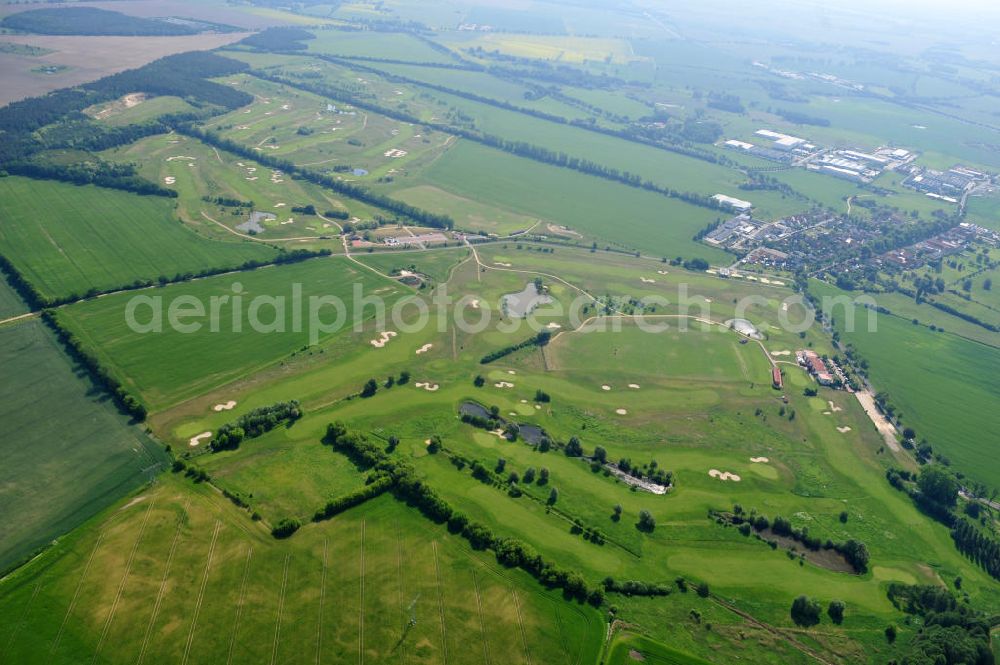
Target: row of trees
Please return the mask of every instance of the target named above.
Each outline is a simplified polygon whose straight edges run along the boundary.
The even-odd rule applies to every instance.
[[[253,75],[273,82],[298,88],[322,96],[341,100],[363,109],[378,113],[397,120],[419,124],[522,157],[536,161],[573,170],[633,187],[651,191],[695,205],[712,209],[719,209],[719,204],[709,195],[672,189],[643,179],[640,175],[605,166],[601,164],[522,141],[515,141],[474,130],[438,122],[430,122],[400,110],[382,106],[347,89],[300,81],[293,81],[256,70]],[[616,132],[612,132],[615,137],[636,140],[633,135]],[[327,56],[317,56],[341,64],[348,64],[340,59]],[[449,92],[461,96],[479,97],[469,93]],[[525,110],[532,115],[539,115],[534,110]],[[491,100],[495,105],[504,103]]]
[[[265,166],[282,171],[290,176],[300,178],[343,195],[409,219],[419,225],[447,229],[454,228],[454,220],[449,216],[432,213],[373,191],[363,186],[348,182],[305,168],[300,167],[289,161],[261,153],[234,141],[224,138],[213,132],[204,130],[189,123],[179,123],[174,127],[177,132],[197,139],[207,144],[247,159],[252,159]],[[286,83],[279,78],[279,82]]]
[[[893,582],[888,589],[888,597],[898,610],[922,618],[921,626],[908,646],[907,651],[901,661],[902,665],[923,665],[928,662],[937,665],[991,665],[995,662],[990,646],[990,621],[967,605],[959,602],[946,588],[935,586],[913,586]]]
[[[62,325],[52,310],[44,310],[42,314],[42,320],[52,329],[71,357],[84,367],[96,385],[110,394],[118,408],[138,421],[144,421],[147,416],[147,410],[144,404],[124,388],[122,384],[109,370],[102,365],[96,356],[90,353],[76,336]]]
[[[597,606],[604,602],[604,591],[599,587],[590,587],[579,573],[561,568],[546,560],[528,545],[516,539],[496,536],[487,526],[473,521],[453,507],[417,476],[407,463],[393,459],[389,453],[360,433],[350,431],[342,422],[329,424],[324,442],[345,454],[357,463],[392,480],[391,490],[396,497],[421,511],[425,516],[439,524],[446,524],[450,532],[463,536],[476,550],[492,549],[498,562],[505,566],[521,568],[547,587],[562,589],[568,597]]]
[[[547,345],[551,338],[551,332],[546,330],[538,333],[532,337],[525,340],[519,343],[498,349],[484,356],[480,360],[480,364],[488,364],[519,351],[519,350],[533,346],[542,347]]]

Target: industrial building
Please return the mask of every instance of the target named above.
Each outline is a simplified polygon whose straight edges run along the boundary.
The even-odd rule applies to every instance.
[[[738,212],[748,212],[753,209],[753,204],[750,202],[732,197],[722,194],[717,194],[712,197],[721,207],[728,208]]]

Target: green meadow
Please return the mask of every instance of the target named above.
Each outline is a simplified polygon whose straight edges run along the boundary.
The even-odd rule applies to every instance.
[[[4,377],[0,387],[0,447],[5,461],[0,474],[0,510],[5,516],[5,534],[0,545],[0,570],[5,570],[91,517],[155,475],[166,466],[167,457],[160,448],[137,427],[129,424],[77,366],[69,360],[46,326],[36,319],[0,326],[0,361]]]
[[[241,241],[223,242],[200,236],[176,220],[172,200],[160,197],[147,197],[89,186],[82,187],[56,182],[7,177],[0,180],[0,214],[6,220],[0,232],[0,249],[43,295],[52,298],[82,295],[90,289],[105,290],[128,286],[138,280],[149,280],[212,268],[236,267],[248,260],[269,260],[277,255],[273,248]]]
[[[422,177],[435,186],[452,193],[540,218],[626,249],[641,247],[648,252],[668,256],[700,256],[712,260],[724,260],[724,253],[691,240],[695,234],[719,217],[719,213],[655,194],[561,168],[527,160],[465,141],[461,141],[432,164]]]
[[[338,312],[331,306],[310,308],[310,298],[332,296],[345,302],[346,333],[353,323],[355,287],[368,296],[379,296],[391,304],[407,290],[341,258],[320,258],[294,264],[214,277],[137,293],[125,293],[75,304],[58,311],[58,317],[156,411],[260,370],[309,345],[311,329],[316,331],[317,341],[325,342],[332,334],[323,331],[322,324],[334,325]],[[129,303],[135,301],[135,322],[150,327],[159,312],[162,332],[134,332],[126,319]],[[190,302],[200,303],[201,315],[179,319],[183,327],[170,326],[170,308],[200,307]],[[302,297],[298,316],[294,309],[294,288],[301,288]],[[218,298],[217,326],[211,325],[212,298]],[[256,314],[251,313],[252,300],[262,295]],[[310,311],[315,313],[322,325],[310,326]],[[373,315],[374,308],[362,309],[357,309],[365,319]],[[253,321],[260,321],[262,333],[252,330]],[[237,311],[235,296],[243,298]]]
[[[993,454],[983,442],[995,438],[998,433],[990,409],[1000,388],[1000,351],[993,347],[967,340],[945,332],[934,332],[924,326],[891,316],[878,316],[876,330],[867,330],[865,310],[856,309],[856,331],[846,331],[846,317],[838,312],[835,319],[843,341],[853,345],[871,365],[870,374],[876,390],[887,392],[901,414],[903,424],[915,428],[919,440],[926,438],[936,451],[948,457],[956,468],[969,477],[993,485],[1000,474],[1000,469]],[[817,295],[837,294],[833,288],[816,285]]]

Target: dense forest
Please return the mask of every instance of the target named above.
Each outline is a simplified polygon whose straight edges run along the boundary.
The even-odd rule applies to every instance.
[[[89,7],[61,7],[30,10],[10,15],[4,18],[0,25],[7,29],[49,35],[116,36],[176,36],[197,34],[198,30],[186,24],[129,16],[118,12]]]

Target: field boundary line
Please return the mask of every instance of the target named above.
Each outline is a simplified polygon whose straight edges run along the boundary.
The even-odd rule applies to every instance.
[[[0,326],[15,323],[19,321],[36,318],[40,315],[40,312],[34,311],[12,317],[6,319],[0,320]]]
[[[364,659],[364,620],[365,588],[364,581],[365,571],[364,548],[365,542],[366,520],[363,519],[361,525],[360,552],[360,560],[359,564],[360,570],[359,595],[359,623],[358,646],[358,662],[363,665]]]
[[[140,526],[139,532],[127,559],[125,569],[118,587],[114,600],[110,609],[92,659],[92,662],[96,663],[103,644],[106,639],[111,627],[136,555],[149,519],[155,504],[155,499],[148,506]]]
[[[59,644],[66,625],[72,612],[77,604],[82,586],[93,561],[97,551],[105,536],[105,532],[102,528],[100,532],[85,566],[82,572],[75,591],[56,636],[50,649],[50,653],[54,653]]]
[[[179,517],[176,524],[175,531],[171,544],[165,566],[164,571],[154,604],[153,610],[148,623],[137,659],[137,665],[141,665],[145,655],[151,636],[153,627],[158,616],[163,596],[165,592],[167,582],[172,562],[175,554],[181,531],[183,520]],[[182,513],[186,514],[187,507],[189,502],[186,502],[182,508]]]
[[[319,603],[316,642],[316,655],[315,659],[316,665],[321,664],[323,619],[328,562],[328,538],[324,538],[323,543],[322,566],[321,573]]]
[[[711,595],[712,600],[722,607],[743,618],[752,624],[786,641],[792,646],[802,653],[825,665],[835,665],[832,661],[827,660],[811,648],[800,642],[798,640],[782,631],[760,620],[748,613],[723,600],[714,594]]]
[[[8,639],[6,647],[3,653],[9,654],[15,642],[16,637],[25,624],[29,612],[41,588],[41,582],[37,582],[32,594],[25,605],[20,618],[14,627]]]
[[[531,659],[529,649],[528,650],[527,638],[520,605],[517,593],[512,585],[510,589],[515,608],[518,625],[524,652],[525,661],[527,665],[531,665]]]
[[[204,597],[205,591],[219,532],[222,526],[222,521],[216,520],[215,526],[206,562],[204,573],[203,573],[198,595],[192,617],[189,631],[181,663],[185,665],[188,661],[196,627]]]
[[[398,598],[401,624],[404,626],[404,638],[409,627],[403,604],[405,595],[404,591],[402,559],[402,543],[398,524],[394,521],[393,526],[396,536],[396,545],[397,581]],[[402,637],[399,642],[401,662],[405,665],[406,659],[406,648]]]
[[[483,649],[484,661],[485,665],[490,665],[491,662],[486,632],[485,621],[480,590],[480,587],[475,569],[472,572],[477,603]]]
[[[280,633],[282,616],[285,596],[287,585],[288,571],[290,560],[290,554],[286,554],[283,567],[282,582],[279,594],[274,637],[272,642],[271,665],[275,664],[277,660],[277,655],[280,642]]]
[[[434,560],[436,577],[436,586],[441,629],[442,644],[443,664],[447,665],[447,638],[442,589],[437,543],[437,540],[431,542]]]
[[[253,552],[253,546],[248,544],[243,576],[239,592],[234,621],[227,657],[227,665],[231,665],[233,656],[235,644],[242,616],[242,611],[244,606],[246,585],[248,580]]]

